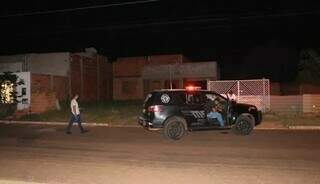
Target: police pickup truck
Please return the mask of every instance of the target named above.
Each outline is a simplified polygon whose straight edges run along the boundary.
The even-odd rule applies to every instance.
[[[191,130],[206,129],[231,129],[234,133],[242,135],[249,135],[252,131],[255,125],[261,124],[262,118],[262,113],[253,105],[238,103],[212,91],[202,90],[195,87],[191,87],[184,89],[167,89],[154,91],[148,94],[143,104],[142,113],[138,121],[140,125],[148,129],[163,129],[165,137],[175,140],[181,139],[187,131]],[[216,108],[221,115],[225,125],[221,127],[218,122],[214,123],[208,120],[207,115],[212,110],[212,106]]]

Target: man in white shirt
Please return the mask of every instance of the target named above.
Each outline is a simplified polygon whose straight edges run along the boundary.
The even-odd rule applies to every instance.
[[[82,127],[81,122],[79,106],[77,100],[80,97],[78,96],[80,95],[76,94],[71,101],[70,105],[71,111],[71,116],[67,129],[66,133],[69,134],[71,134],[71,129],[73,122],[77,122],[79,127],[81,131],[81,133],[85,133],[89,131],[87,130],[86,130]]]

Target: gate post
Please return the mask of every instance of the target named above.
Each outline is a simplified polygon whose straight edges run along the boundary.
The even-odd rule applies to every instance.
[[[240,82],[238,79],[237,84],[237,101],[239,101],[240,97]]]
[[[265,78],[262,79],[263,87],[263,109],[262,109],[264,113],[266,110],[266,95],[265,82]]]

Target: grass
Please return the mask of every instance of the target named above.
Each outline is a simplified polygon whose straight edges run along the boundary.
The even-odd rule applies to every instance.
[[[142,101],[113,101],[111,102],[89,103],[80,103],[80,107],[82,108],[82,115],[83,122],[92,123],[104,123],[120,125],[137,125],[137,117],[139,116],[142,109]],[[268,112],[263,115],[263,124],[268,122],[273,123],[280,124],[285,127],[292,126],[303,125],[320,126],[320,113],[311,114],[291,113],[280,113]],[[37,121],[60,122],[65,122],[69,121],[70,115],[70,109],[69,102],[64,102],[60,104],[61,106],[61,110],[55,110],[51,111],[41,114],[32,114],[23,116],[18,120],[29,121]]]
[[[301,113],[276,113],[268,112],[263,115],[263,121],[270,122],[277,122],[282,124],[282,125],[286,127],[291,126],[297,126],[301,125],[310,126],[320,126],[320,114],[316,113],[305,114]]]
[[[137,124],[137,118],[141,112],[142,102],[140,101],[113,101],[111,102],[89,103],[79,103],[81,110],[81,114],[83,122],[87,122],[88,123],[92,122],[97,123],[122,124]],[[40,114],[32,114],[23,116],[18,120],[29,121],[38,121],[61,122],[65,122],[69,120],[70,116],[70,108],[69,103],[64,102],[60,104],[61,106],[61,110],[55,110]]]

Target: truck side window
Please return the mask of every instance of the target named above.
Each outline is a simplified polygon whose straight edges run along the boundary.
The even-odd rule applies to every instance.
[[[201,94],[199,93],[186,93],[186,96],[187,104],[197,105],[201,105],[203,102],[201,101],[203,101],[201,97]]]

